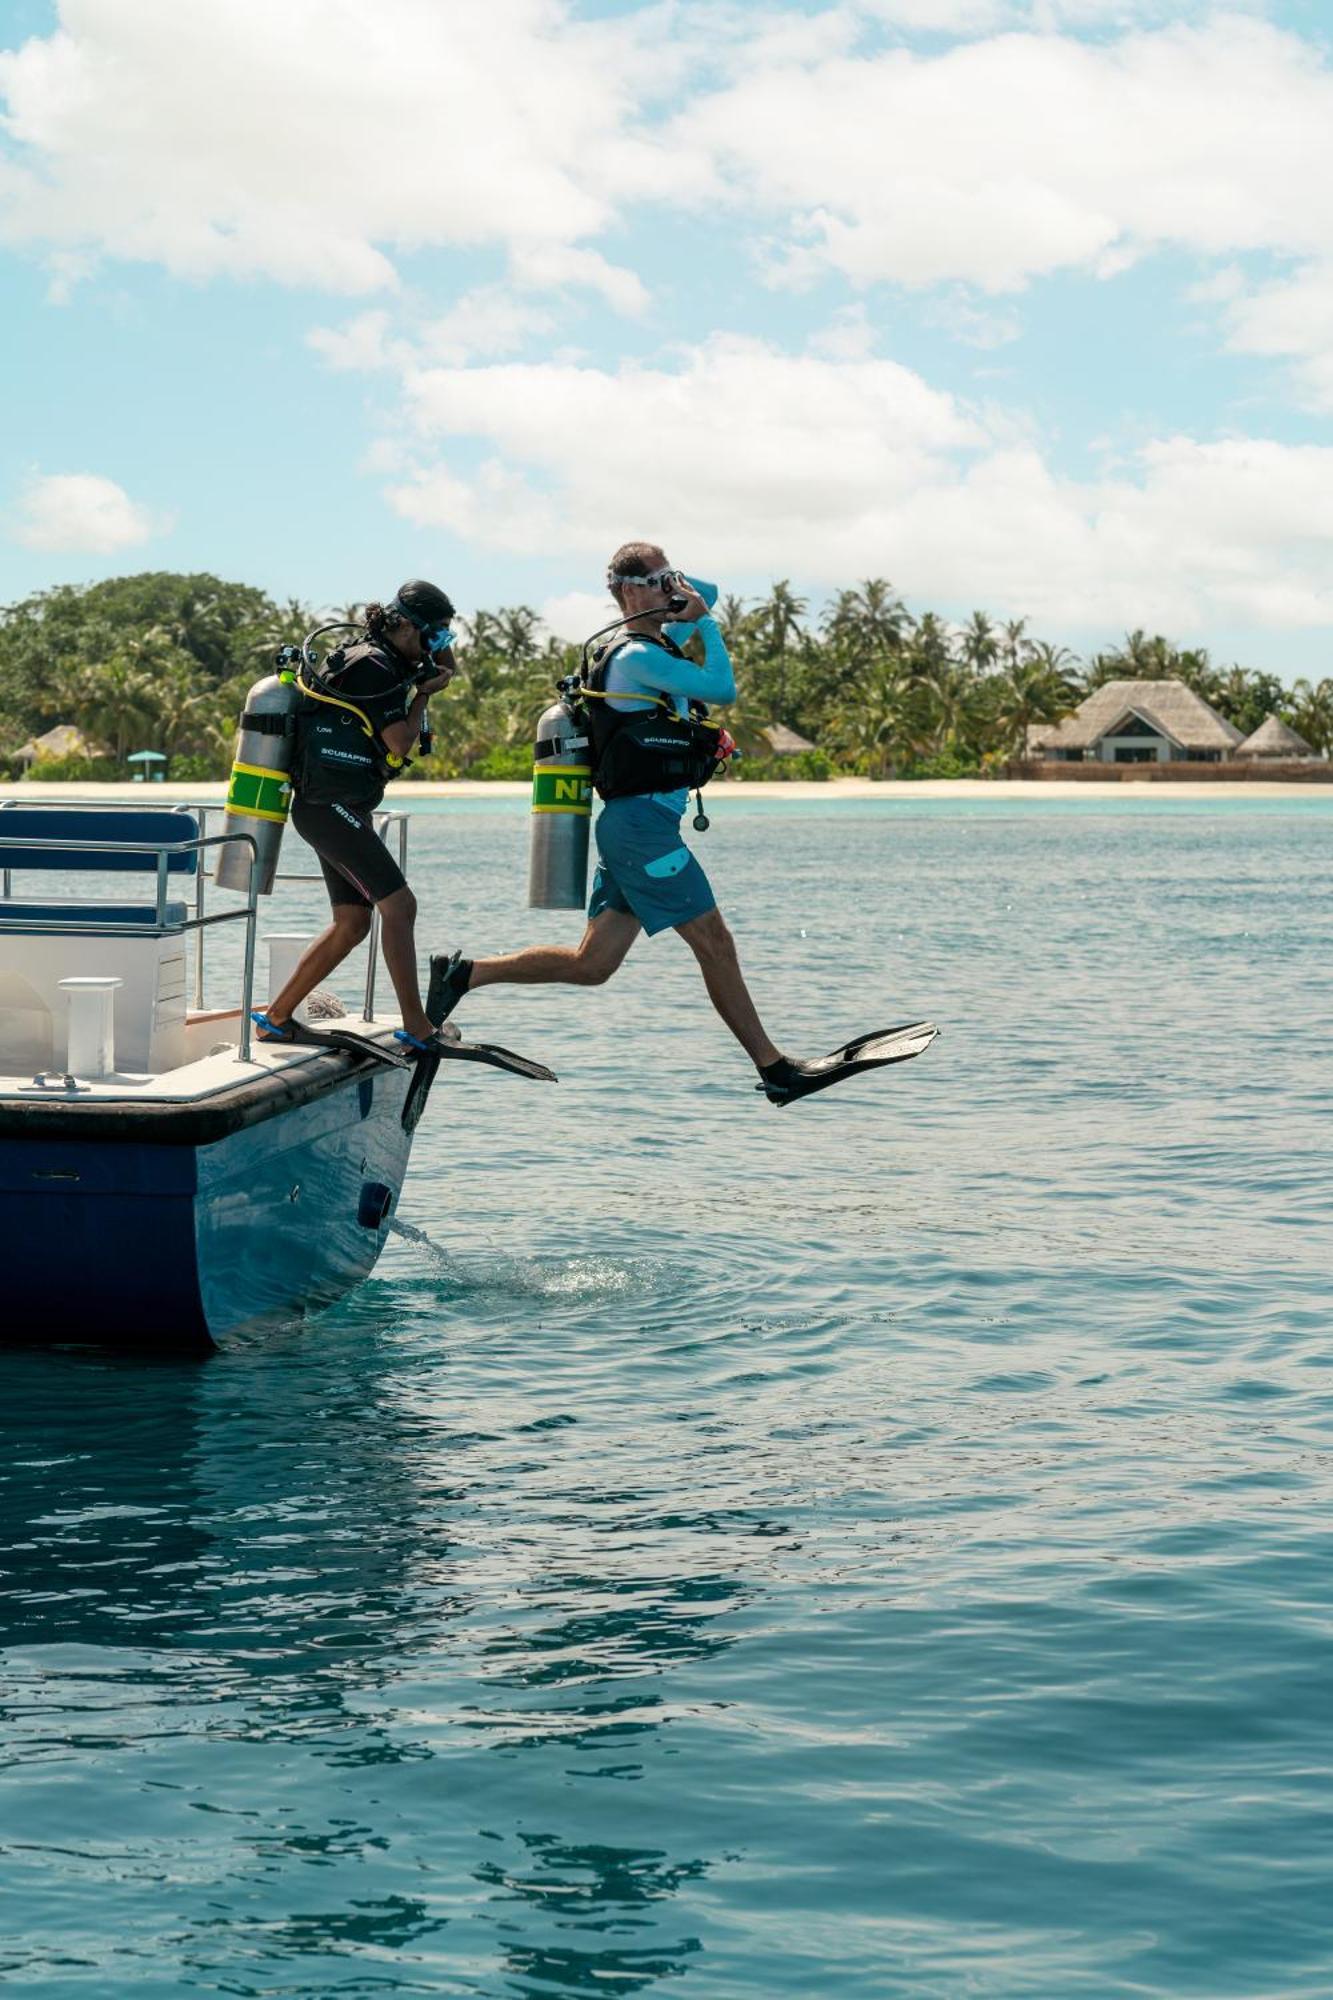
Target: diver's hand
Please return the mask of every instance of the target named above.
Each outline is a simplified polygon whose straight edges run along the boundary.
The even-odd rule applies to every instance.
[[[436,663],[436,672],[429,677],[417,681],[416,686],[419,693],[429,695],[440,691],[448,686],[459,670],[451,650]]]
[[[684,624],[697,622],[701,618],[709,615],[709,607],[700,594],[687,583],[683,583],[674,594],[685,597],[685,603],[683,609],[666,611],[663,622]]]

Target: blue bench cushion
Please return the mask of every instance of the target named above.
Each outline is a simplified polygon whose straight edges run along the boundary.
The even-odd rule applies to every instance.
[[[140,925],[158,928],[155,904],[127,904],[110,901],[65,899],[44,903],[0,897],[0,929],[24,930],[25,926],[59,924],[74,929],[111,926]],[[184,901],[172,900],[165,904],[165,928],[176,928],[186,923],[189,912]]]
[[[54,869],[72,872],[155,872],[156,855],[54,850],[37,845],[14,848],[7,844],[13,841],[73,840],[115,843],[152,843],[158,846],[177,846],[200,837],[199,822],[193,813],[162,808],[124,811],[93,807],[29,807],[7,804],[0,806],[0,869]],[[172,874],[195,875],[198,867],[198,852],[169,853],[166,870]]]

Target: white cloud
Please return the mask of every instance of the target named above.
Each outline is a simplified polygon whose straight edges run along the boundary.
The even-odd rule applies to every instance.
[[[454,461],[424,467],[392,493],[393,504],[408,518],[463,529],[497,546],[522,550],[544,541],[606,552],[631,534],[664,541],[689,561],[688,549],[726,544],[734,561],[763,566],[770,561],[775,524],[788,547],[794,530],[822,543],[832,522],[910,494],[942,455],[984,438],[951,398],[932,390],[913,372],[887,360],[832,361],[785,353],[754,340],[718,335],[673,370],[626,365],[615,371],[558,363],[409,369],[402,379],[410,435],[479,440],[493,454],[473,480],[461,476]]]
[[[1229,291],[1230,344],[1236,351],[1291,359],[1296,364],[1297,379],[1306,398],[1315,409],[1333,412],[1333,261],[1308,264],[1290,278],[1248,293]]]
[[[121,486],[109,478],[90,473],[33,476],[19,499],[13,539],[33,550],[107,555],[149,541],[160,528],[150,511],[132,500]]]
[[[577,23],[563,0],[373,0],[190,0],[60,0],[60,29],[0,56],[11,158],[0,170],[0,233],[11,241],[161,263],[176,274],[254,276],[355,294],[394,284],[393,255],[430,246],[502,244],[526,257],[577,244],[609,221],[615,189],[640,187],[659,171],[657,149],[629,122],[631,62],[612,62],[627,37],[624,27]],[[632,304],[635,281],[597,259],[577,279]]]
[[[1063,480],[1008,413],[971,412],[894,362],[787,354],[755,341],[716,337],[674,370],[521,364],[405,370],[406,433],[440,437],[443,450],[387,489],[392,507],[419,525],[446,527],[497,549],[566,553],[590,579],[620,539],[644,535],[702,574],[793,574],[813,584],[886,573],[917,598],[977,604],[1079,630],[1141,622],[1169,630],[1333,625],[1333,449],[1250,440],[1156,439],[1100,480]],[[595,602],[577,592],[566,630],[593,630]]]
[[[574,590],[545,600],[538,609],[544,625],[561,640],[579,643],[617,617],[617,609],[607,593]]]
[[[581,286],[599,295],[613,310],[630,317],[641,315],[649,303],[648,289],[632,270],[611,263],[596,251],[561,245],[527,245],[516,250],[511,263],[514,282],[535,290],[558,290]]]
[[[932,302],[925,312],[926,322],[960,343],[982,350],[989,350],[1011,343],[1022,333],[1022,322],[1015,311],[980,305],[962,287],[956,287]]]
[[[746,68],[727,88],[697,95],[667,133],[673,151],[706,155],[734,205],[782,218],[788,245],[773,258],[774,278],[800,281],[833,268],[858,285],[889,279],[916,287],[959,281],[997,293],[1066,267],[1109,275],[1159,245],[1212,257],[1262,249],[1295,255],[1333,254],[1333,77],[1309,43],[1257,21],[1228,14],[1203,24],[1092,42],[1065,35],[1003,34],[921,55],[903,46],[806,64],[769,56],[760,33]]]
[[[594,239],[632,217],[649,258],[653,206],[777,228],[773,274],[799,278],[832,269],[854,282],[958,283],[1005,291],[1062,267],[1111,272],[1162,243],[1211,256],[1256,250],[1333,258],[1333,75],[1312,44],[1240,13],[1148,0],[853,0],[806,15],[785,8],[678,9],[665,36],[660,8],[581,20],[568,0],[282,0],[60,0],[60,29],[0,56],[9,159],[0,166],[0,237],[43,249],[64,288],[99,254],[161,263],[177,274],[254,276],[352,294],[395,287],[401,255],[452,246],[503,248],[515,291],[587,289],[618,313],[642,313],[648,298],[640,272],[609,261]],[[942,47],[885,46],[877,23],[971,37]]]
[[[1212,0],[1151,0],[861,0],[866,11],[889,24],[909,31],[950,36],[990,34],[1018,28],[1045,32],[1098,28],[1125,29],[1138,24],[1181,19],[1214,11]],[[1242,11],[1238,3],[1230,11]]]

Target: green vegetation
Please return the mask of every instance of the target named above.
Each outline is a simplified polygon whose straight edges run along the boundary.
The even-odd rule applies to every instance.
[[[724,597],[717,610],[736,663],[740,699],[728,722],[748,754],[738,771],[745,777],[960,776],[1001,770],[1020,756],[1030,724],[1056,720],[1107,679],[1173,677],[1184,681],[1247,733],[1275,712],[1317,748],[1333,753],[1333,679],[1286,688],[1270,673],[1214,666],[1203,650],[1180,650],[1161,637],[1133,631],[1121,646],[1082,662],[1063,647],[1029,636],[1023,620],[996,625],[981,611],[958,627],[929,612],[913,617],[886,582],[874,579],[837,593],[816,617],[784,580],[757,603]],[[262,591],[204,574],[145,573],[84,587],[62,586],[0,611],[0,772],[17,773],[19,746],[60,723],[76,725],[83,748],[36,766],[39,776],[82,779],[126,774],[125,756],[144,746],[169,752],[173,778],[224,777],[243,696],[279,647],[340,612],[316,613],[294,600],[280,606]],[[521,606],[475,614],[460,652],[464,670],[453,691],[433,704],[435,752],[413,766],[413,776],[523,777],[528,773],[534,721],[579,653],[545,633],[534,610]],[[763,733],[777,724],[809,740],[813,748],[775,757]]]

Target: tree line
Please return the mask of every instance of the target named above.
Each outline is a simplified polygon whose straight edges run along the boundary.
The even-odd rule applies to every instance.
[[[1058,721],[1107,679],[1172,677],[1186,683],[1247,735],[1271,714],[1288,721],[1315,749],[1333,754],[1333,678],[1284,685],[1273,673],[1214,663],[1203,648],[1184,648],[1138,629],[1087,660],[1029,631],[1025,620],[996,621],[980,610],[959,624],[930,611],[913,615],[886,580],[872,579],[841,590],[816,611],[783,580],[757,601],[724,596],[716,609],[735,663],[740,694],[728,723],[746,752],[739,775],[948,777],[1000,772],[1021,758],[1031,725]],[[42,775],[88,778],[124,775],[126,754],[143,747],[168,752],[174,778],[225,777],[243,696],[279,649],[332,617],[358,618],[359,606],[322,611],[209,575],[154,572],[44,591],[0,611],[0,770],[14,775],[19,747],[61,723],[75,725],[93,753],[41,765]],[[461,677],[432,707],[435,751],[412,768],[418,776],[520,777],[528,773],[536,717],[552,698],[554,681],[577,664],[579,649],[552,636],[530,606],[476,612],[460,636]],[[813,749],[775,759],[763,733],[778,724],[809,740]]]

